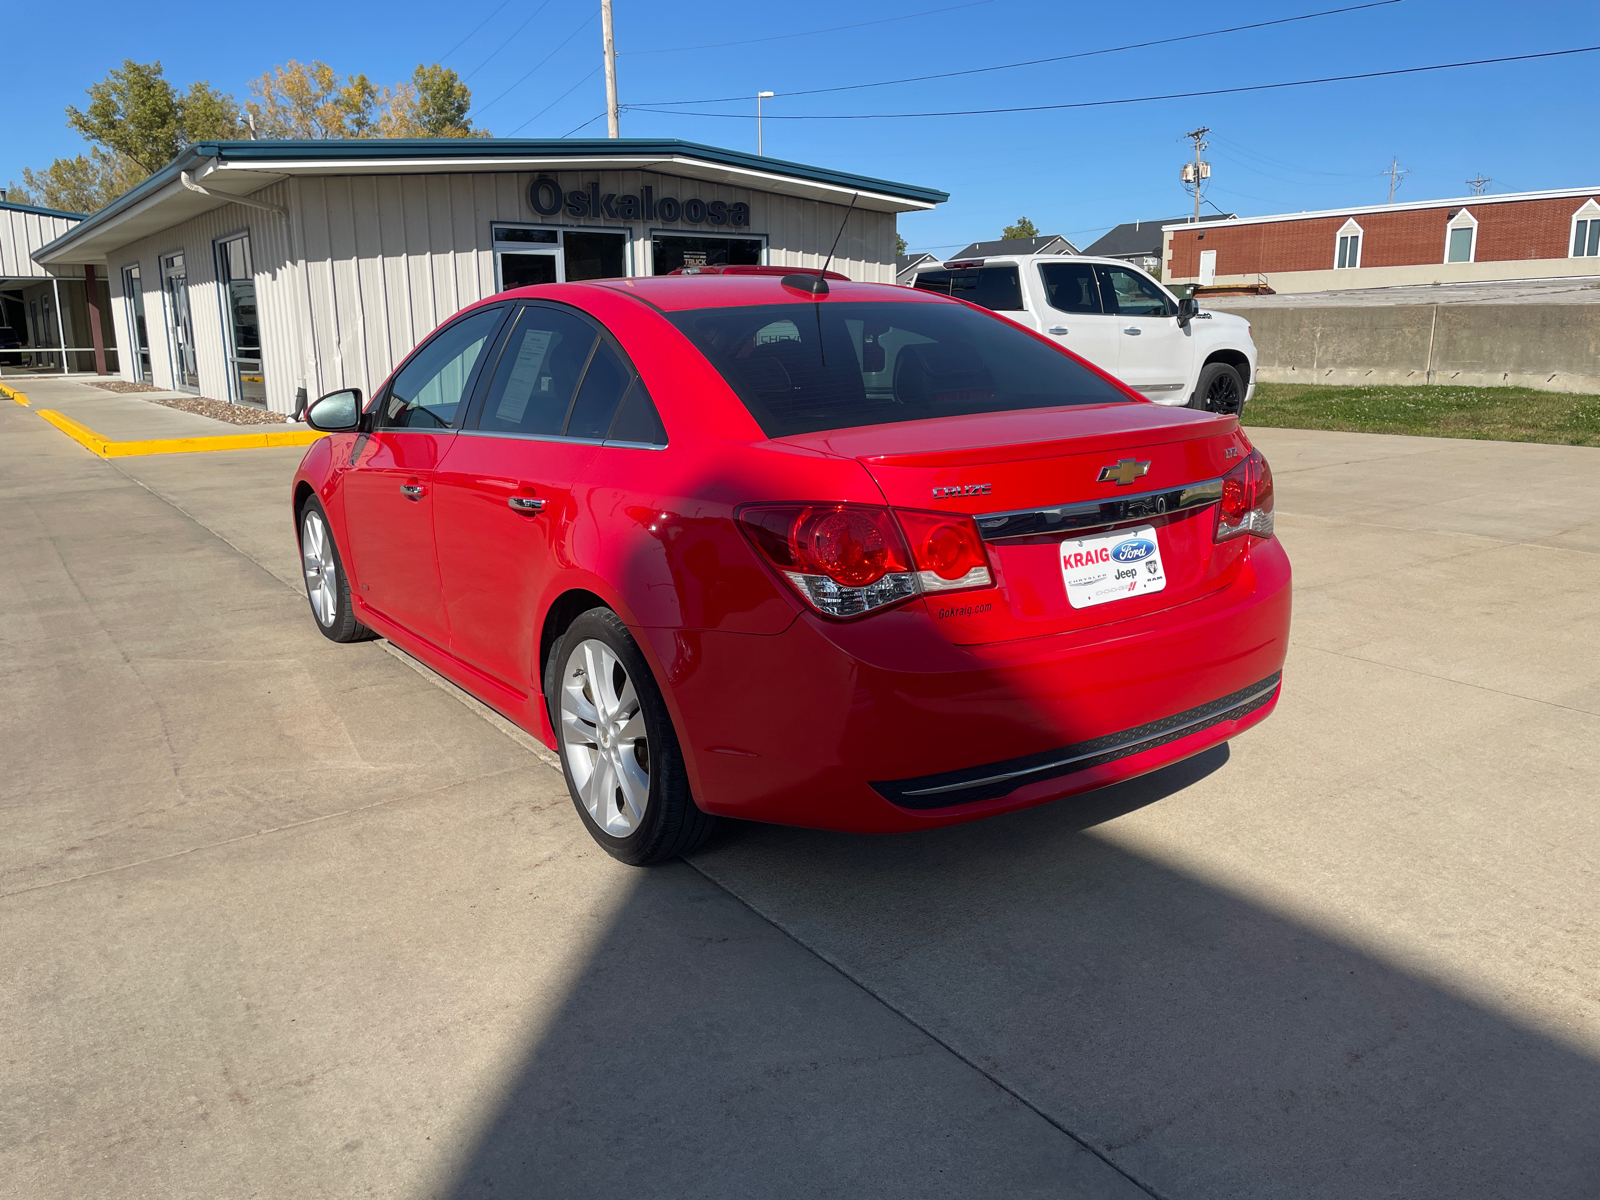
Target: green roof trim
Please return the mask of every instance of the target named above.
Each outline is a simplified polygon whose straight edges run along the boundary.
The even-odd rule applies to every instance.
[[[210,160],[241,165],[256,164],[267,170],[275,163],[349,159],[385,160],[512,159],[534,157],[583,159],[657,157],[666,160],[679,156],[739,169],[760,171],[793,179],[847,189],[857,189],[924,204],[946,203],[948,192],[675,139],[484,139],[249,140],[200,142],[188,146],[172,162],[35,253],[35,257],[61,248],[176,181],[182,173]]]
[[[0,201],[0,209],[80,221],[87,219],[87,214],[68,212],[39,206],[27,205],[7,201]]]

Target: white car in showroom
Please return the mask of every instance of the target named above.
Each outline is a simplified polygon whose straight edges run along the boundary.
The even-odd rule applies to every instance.
[[[1200,310],[1193,299],[1179,299],[1148,274],[1121,260],[1060,255],[1004,255],[937,263],[917,273],[913,286],[969,301],[1061,342],[1068,349],[1109,372],[1154,402],[1221,413],[1239,414],[1254,390],[1256,354],[1248,321],[1231,313]]]

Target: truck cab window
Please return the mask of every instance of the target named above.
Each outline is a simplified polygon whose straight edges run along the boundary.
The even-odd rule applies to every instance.
[[[990,266],[923,272],[917,276],[916,288],[937,292],[996,311],[1019,311],[1024,309],[1018,270],[1014,263]]]

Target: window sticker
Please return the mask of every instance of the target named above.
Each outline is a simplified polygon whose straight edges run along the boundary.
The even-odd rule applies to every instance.
[[[539,378],[553,337],[553,331],[528,328],[524,333],[517,355],[495,415],[497,420],[513,424],[520,424],[534,390],[542,383],[542,390],[549,390],[549,378]]]

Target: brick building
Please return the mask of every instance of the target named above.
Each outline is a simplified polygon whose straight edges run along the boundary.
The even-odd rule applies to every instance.
[[[1600,274],[1600,189],[1566,189],[1215,221],[1204,224],[1178,223],[1164,226],[1165,278],[1170,284],[1265,285],[1280,293]]]

